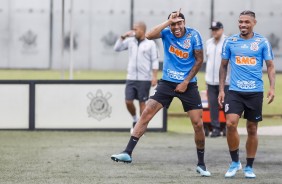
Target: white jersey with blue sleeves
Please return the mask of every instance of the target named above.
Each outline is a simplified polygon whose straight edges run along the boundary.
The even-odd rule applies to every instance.
[[[264,86],[263,87],[262,72],[263,62],[269,60],[273,60],[274,58],[271,46],[267,39],[259,34],[255,33],[254,32],[254,36],[250,39],[246,40],[240,37],[240,34],[234,35],[225,40],[222,50],[222,59],[229,60],[231,68],[230,85],[229,91],[230,90],[245,92],[263,92]]]
[[[161,35],[163,43],[164,49],[163,77],[161,78],[164,80],[179,83],[183,82],[190,72],[196,61],[194,54],[194,50],[203,50],[202,38],[197,30],[190,28],[185,28],[186,30],[185,35],[180,38],[175,37],[171,32],[170,28],[166,28],[161,31]],[[192,82],[197,82],[196,76],[189,81]]]

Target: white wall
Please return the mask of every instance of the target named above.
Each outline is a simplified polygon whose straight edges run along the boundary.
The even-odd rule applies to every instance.
[[[60,69],[63,64],[64,69],[68,69],[69,63],[69,54],[68,49],[65,49],[65,59],[63,62],[61,56],[61,27],[62,23],[61,18],[61,0],[0,0],[0,68],[45,68]],[[105,0],[101,1],[87,0],[74,0],[74,21],[73,19],[76,47],[74,53],[74,63],[75,69],[110,70],[126,70],[128,60],[128,56],[127,52],[117,53],[113,51],[113,44],[118,37],[130,28],[130,0]],[[237,23],[239,13],[247,8],[256,11],[258,23],[255,29],[258,32],[269,38],[274,47],[275,59],[277,69],[282,70],[282,65],[278,65],[282,60],[282,47],[281,43],[282,37],[282,1],[278,0],[214,0],[215,4],[215,19],[223,22],[226,34],[230,35],[238,32]],[[170,12],[177,10],[181,7],[186,19],[186,25],[198,29],[202,35],[204,41],[208,39],[210,34],[209,28],[210,24],[210,12],[211,0],[134,0],[134,21],[142,20],[146,22],[149,29],[165,20]],[[69,18],[70,0],[65,0],[66,4],[65,25],[65,34],[69,35]],[[33,43],[24,45],[24,39],[31,38],[36,35],[36,44]],[[52,38],[52,56],[50,59],[50,24],[54,28],[51,30]],[[53,23],[50,22],[50,5],[53,1]],[[161,55],[160,59],[163,59],[162,43],[159,39],[157,43],[159,47]],[[31,34],[27,32],[31,29]]]

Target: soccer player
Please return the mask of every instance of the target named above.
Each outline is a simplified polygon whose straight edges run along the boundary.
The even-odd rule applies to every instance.
[[[133,128],[138,120],[136,113],[136,109],[133,101],[136,99],[139,101],[140,117],[145,108],[145,103],[149,97],[150,86],[156,86],[157,82],[157,75],[159,64],[157,50],[155,42],[150,40],[146,39],[145,35],[146,31],[146,24],[143,22],[138,22],[134,24],[133,29],[123,34],[117,41],[114,47],[114,51],[120,51],[129,50],[129,61],[127,71],[127,77],[125,93],[125,100],[127,109],[133,118]],[[131,134],[133,129],[132,127]]]
[[[206,57],[207,55],[206,70],[205,78],[207,85],[207,91],[211,122],[212,130],[211,137],[217,137],[221,136],[221,128],[219,120],[219,106],[217,98],[218,98],[219,90],[219,70],[221,62],[221,56],[222,48],[225,38],[226,40],[226,35],[224,35],[223,25],[222,23],[218,21],[214,21],[211,26],[210,28],[212,31],[212,38],[208,39],[206,42]],[[225,91],[227,91],[229,84],[229,69],[225,84]],[[225,136],[226,134],[225,127],[223,130],[223,135]]]
[[[239,119],[244,111],[244,117],[247,121],[246,126],[248,134],[246,145],[246,159],[247,163],[244,172],[246,178],[255,178],[256,176],[253,171],[253,163],[257,152],[258,140],[257,134],[258,122],[263,120],[262,119],[263,89],[262,70],[264,60],[267,67],[267,71],[270,84],[269,92],[267,93],[268,105],[274,100],[275,92],[275,70],[273,60],[273,55],[271,46],[267,39],[261,35],[252,31],[257,22],[256,20],[255,13],[251,11],[243,11],[239,17],[239,27],[240,33],[230,37],[225,41],[222,52],[222,61],[220,69],[220,92],[218,98],[218,102],[222,108],[225,103],[225,108],[227,128],[227,140],[232,161],[230,167],[224,176],[227,178],[234,177],[237,171],[242,168],[239,158],[239,136],[237,130]],[[229,91],[225,100],[224,86],[227,70],[228,61],[230,62],[231,68],[231,78]]]
[[[202,106],[197,84],[197,80],[195,76],[201,67],[203,60],[203,49],[202,40],[199,32],[191,28],[185,27],[185,19],[183,14],[178,11],[171,13],[166,21],[156,26],[149,32],[145,35],[149,39],[156,39],[161,38],[164,46],[164,63],[162,80],[159,83],[154,94],[147,103],[146,107],[134,129],[133,133],[125,150],[119,154],[112,155],[111,160],[132,163],[132,152],[139,139],[145,132],[149,122],[160,109],[164,108],[168,108],[174,97],[179,98],[182,102],[184,110],[190,118],[195,132],[195,141],[197,149],[198,161],[196,171],[202,176],[211,176],[210,172],[206,168],[204,160],[205,142],[205,137],[202,119]]]

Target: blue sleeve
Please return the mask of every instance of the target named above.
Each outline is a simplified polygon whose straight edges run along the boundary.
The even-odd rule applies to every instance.
[[[230,47],[229,43],[229,39],[226,39],[224,42],[222,49],[222,59],[229,60],[231,56]]]
[[[264,41],[263,54],[263,58],[265,61],[269,60],[273,60],[274,58],[274,57],[273,53],[272,48],[268,40],[266,40]]]
[[[164,29],[160,32],[162,40],[163,39],[164,39],[170,31],[170,28],[166,28]]]
[[[199,32],[197,31],[195,31],[192,38],[193,40],[193,49],[196,50],[203,50],[203,45],[202,38]]]

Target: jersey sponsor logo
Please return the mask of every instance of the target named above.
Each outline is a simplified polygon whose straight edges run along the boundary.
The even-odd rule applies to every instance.
[[[273,56],[272,57],[272,52],[271,47],[268,41],[265,41],[266,47],[267,45],[268,56],[272,58]]]
[[[250,50],[251,49],[253,51],[258,51],[259,49],[259,45],[258,47],[259,43],[258,42],[254,42],[252,43],[251,44]]]
[[[237,56],[235,57],[236,61],[235,61],[237,65],[244,65],[255,66],[257,62],[256,63],[256,58],[254,57],[241,56]]]
[[[200,39],[198,35],[196,35],[194,36],[196,43],[196,45],[201,45],[201,43]]]
[[[249,89],[247,90],[251,89],[255,89],[256,87],[256,82],[254,81],[246,81],[238,80],[237,83],[237,87],[241,89]]]
[[[167,71],[167,76],[168,74],[169,78],[179,80],[184,80],[185,79],[184,76],[185,74],[182,72],[173,71],[169,69]]]
[[[243,49],[248,49],[249,47],[245,44],[240,47]]]
[[[191,38],[192,36],[192,34],[190,33],[187,34],[187,39]]]
[[[234,38],[233,36],[232,41],[236,42],[238,40],[235,36]]]
[[[189,53],[188,52],[184,52],[181,50],[176,48],[171,45],[170,44],[169,51],[170,53],[174,54],[178,57],[182,59],[185,59],[189,57]]]

